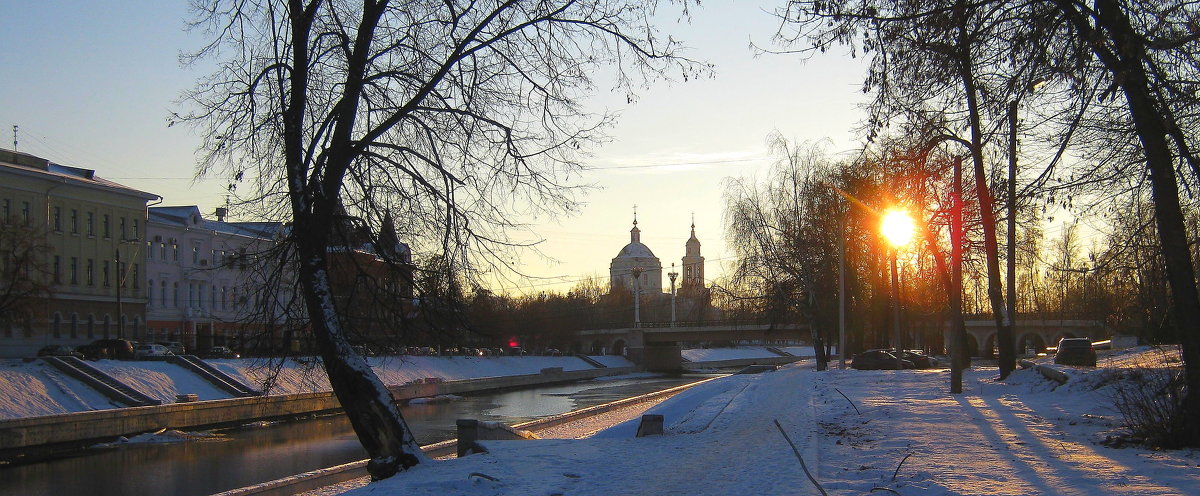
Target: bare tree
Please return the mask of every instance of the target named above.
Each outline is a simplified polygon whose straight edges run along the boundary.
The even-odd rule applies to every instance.
[[[15,216],[11,218],[0,219],[0,320],[22,320],[17,316],[28,316],[32,305],[40,298],[48,297],[52,289],[59,282],[54,279],[60,276],[48,262],[52,248],[46,240],[46,229],[28,225]]]
[[[291,0],[287,2],[203,0],[197,3],[195,27],[212,36],[212,42],[184,60],[216,59],[219,68],[184,99],[193,110],[177,118],[192,124],[203,136],[201,172],[229,176],[231,189],[292,223],[287,242],[294,247],[296,274],[318,350],[331,383],[371,460],[367,469],[378,480],[417,463],[423,457],[387,390],[349,343],[330,283],[328,249],[336,244],[330,229],[342,211],[376,227],[385,213],[391,213],[414,240],[414,253],[429,252],[473,270],[503,269],[508,252],[524,244],[506,234],[527,211],[562,212],[574,204],[567,180],[587,147],[598,142],[610,117],[589,115],[580,104],[604,68],[612,67],[611,84],[631,95],[637,84],[672,72],[687,78],[708,68],[677,56],[678,42],[659,36],[649,21],[657,10],[653,1],[560,1],[424,2]]]

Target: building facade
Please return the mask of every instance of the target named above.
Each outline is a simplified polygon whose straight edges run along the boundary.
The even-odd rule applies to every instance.
[[[32,290],[0,304],[0,357],[32,356],[41,347],[52,344],[80,345],[102,338],[136,338],[143,333],[146,292],[143,282],[146,255],[142,247],[147,221],[147,203],[160,198],[96,176],[95,171],[62,165],[28,154],[0,149],[0,221],[5,223],[0,253],[5,270],[0,293],[21,285]]]
[[[264,291],[263,256],[274,244],[283,227],[280,223],[256,222],[225,222],[225,209],[217,209],[216,220],[205,219],[197,206],[150,207],[145,246],[147,271],[145,283],[149,296],[146,306],[146,341],[179,341],[191,350],[203,350],[213,346],[241,347],[246,333],[257,332],[262,323],[278,317],[270,305],[263,305],[262,298],[285,299],[277,291]]]

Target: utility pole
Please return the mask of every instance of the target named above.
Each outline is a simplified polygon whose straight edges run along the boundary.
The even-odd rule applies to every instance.
[[[640,266],[630,269],[634,279],[634,293],[633,297],[634,301],[634,327],[636,328],[640,327],[640,276],[644,270]]]
[[[962,198],[962,157],[955,157],[953,164],[953,182],[951,228],[951,287],[949,291],[951,326],[951,394],[962,394],[963,373],[967,365],[967,355],[965,330],[962,325],[962,248],[963,228],[962,213],[963,209]]]
[[[18,141],[18,129],[19,129],[18,125],[14,124],[13,127],[13,151],[17,151]]]
[[[671,326],[674,327],[676,323],[676,293],[675,282],[679,274],[674,269],[674,263],[672,263],[672,269],[668,274],[671,284]]]
[[[838,345],[839,361],[839,367],[845,370],[846,364],[846,297],[845,293],[846,289],[845,280],[845,240],[844,225],[846,212],[842,211],[842,222],[838,222],[839,232],[839,250],[838,254],[839,264],[839,341]]]

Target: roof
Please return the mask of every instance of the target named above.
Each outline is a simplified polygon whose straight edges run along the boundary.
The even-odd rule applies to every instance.
[[[631,242],[621,249],[621,250],[615,258],[656,258],[652,251],[644,244],[639,242]]]
[[[227,234],[259,238],[272,238],[284,227],[282,223],[276,222],[224,222],[205,219],[197,206],[172,206],[152,207],[148,209],[149,222],[172,225],[183,227],[194,227]]]
[[[160,199],[158,195],[142,191],[96,176],[94,170],[80,168],[54,163],[47,159],[24,153],[0,148],[0,166],[14,173],[40,176],[47,180],[64,182],[78,186],[103,189],[151,200]]]

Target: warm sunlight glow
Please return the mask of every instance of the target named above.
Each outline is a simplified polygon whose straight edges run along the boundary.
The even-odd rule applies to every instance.
[[[906,211],[899,209],[893,209],[885,212],[881,225],[881,230],[883,235],[893,247],[900,247],[909,243],[912,238],[915,229],[913,221]]]

